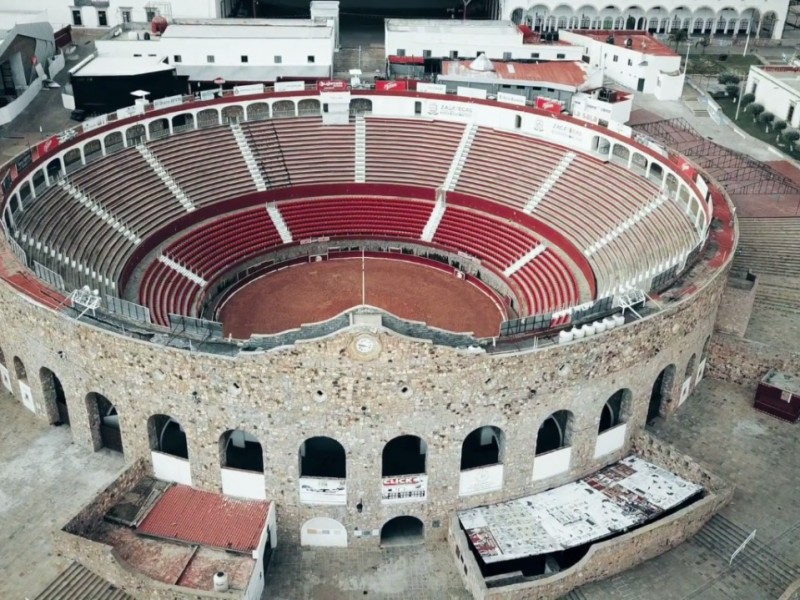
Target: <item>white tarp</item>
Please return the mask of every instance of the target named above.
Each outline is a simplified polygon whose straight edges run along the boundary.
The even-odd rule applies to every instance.
[[[534,495],[503,503],[458,512],[459,518],[471,541],[485,563],[492,563],[561,551],[624,531],[651,520],[700,492],[703,488],[635,456],[630,456],[580,480]]]

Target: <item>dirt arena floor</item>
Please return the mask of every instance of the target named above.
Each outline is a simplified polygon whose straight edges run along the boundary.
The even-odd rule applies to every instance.
[[[266,275],[244,286],[225,302],[220,315],[225,335],[232,334],[235,338],[246,339],[253,333],[268,334],[298,327],[302,324],[323,321],[362,303],[362,266],[360,258],[304,264]],[[368,258],[365,262],[366,303],[406,319],[426,322],[430,325],[455,332],[472,332],[479,337],[497,336],[502,315],[495,302],[475,286],[437,269],[400,261]]]

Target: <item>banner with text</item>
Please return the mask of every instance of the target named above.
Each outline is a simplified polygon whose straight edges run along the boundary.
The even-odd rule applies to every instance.
[[[383,477],[382,482],[381,497],[384,504],[394,503],[417,502],[425,501],[427,498],[427,475],[423,474],[417,474],[415,475],[407,475],[388,477]]]

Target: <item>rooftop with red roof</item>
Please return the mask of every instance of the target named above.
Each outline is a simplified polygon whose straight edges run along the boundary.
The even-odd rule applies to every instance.
[[[606,41],[610,35],[615,37],[615,46],[625,47],[625,40],[631,39],[631,45],[630,49],[649,55],[658,56],[678,56],[674,49],[660,41],[651,35],[643,33],[640,31],[628,31],[624,30],[616,31],[571,30],[570,33],[581,35],[600,41]]]
[[[542,82],[554,83],[577,88],[584,84],[587,79],[587,72],[585,63],[566,61],[560,61],[536,63],[490,61],[494,69],[488,70],[476,70],[472,68],[473,60],[453,60],[442,62],[442,74],[445,78],[449,76],[479,79],[491,79]]]

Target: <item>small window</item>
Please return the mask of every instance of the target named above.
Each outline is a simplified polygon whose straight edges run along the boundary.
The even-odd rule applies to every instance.
[[[522,122],[522,118],[521,115],[516,115],[515,118],[515,127],[520,130]]]
[[[414,110],[415,114],[420,115],[422,112],[422,103],[419,101],[415,101],[414,106]]]
[[[422,55],[423,53],[423,58],[431,58],[432,54],[432,51],[430,50],[423,50]]]
[[[458,51],[456,50],[451,50],[449,54],[449,57],[452,59],[457,59],[458,57]]]
[[[620,58],[616,55],[614,55],[613,58],[613,62],[618,62],[618,58]]]
[[[540,57],[540,53],[536,52],[535,53],[531,53],[531,58],[536,59],[538,59]]]
[[[564,59],[565,57],[565,53],[557,53],[556,58],[559,59]]]
[[[82,20],[81,13],[80,9],[73,9],[72,11],[72,15],[73,25],[78,26],[82,26]]]
[[[396,56],[400,57],[404,57],[406,56],[406,52],[405,49],[397,49],[397,51]]]
[[[243,55],[239,58],[241,59],[241,63],[247,63],[249,62],[249,58],[247,55]]]
[[[130,23],[132,19],[131,16],[131,10],[127,9],[129,10],[123,10],[121,11],[123,24],[124,23]]]
[[[507,61],[512,59],[512,53],[510,52],[504,52],[503,55],[503,60],[505,60]]]
[[[323,111],[323,113],[328,113],[329,111],[329,107],[327,103],[323,103],[322,107]]]
[[[633,60],[629,59],[627,61],[628,66],[632,66],[632,61]]]
[[[207,55],[207,63],[212,64],[210,63],[215,63],[215,56],[213,55]]]
[[[99,10],[97,11],[98,17],[98,22],[100,27],[104,27],[108,26],[107,18],[107,14],[105,10]]]
[[[310,64],[311,64],[315,63],[315,56],[313,55],[308,55],[307,58],[307,63]]]
[[[145,8],[146,14],[146,18],[147,22],[150,22],[159,14],[157,9],[151,7],[147,7]]]
[[[174,55],[173,58],[173,62],[176,63],[181,63],[182,61],[182,56],[180,55]]]
[[[282,56],[278,55],[275,55],[274,58],[274,63],[277,64],[282,64]]]
[[[135,53],[132,55],[135,57],[142,57],[142,54],[138,53],[139,54]]]

